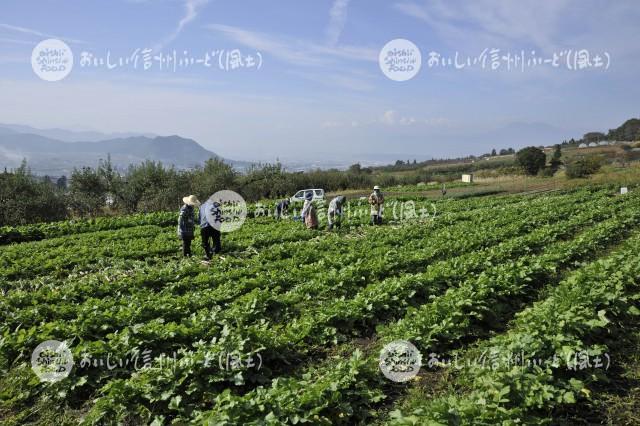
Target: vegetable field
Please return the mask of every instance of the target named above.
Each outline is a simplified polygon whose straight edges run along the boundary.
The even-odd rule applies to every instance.
[[[195,257],[183,260],[175,232],[177,212],[1,229],[0,236],[0,370],[0,421],[4,424],[201,424],[226,425],[257,424],[537,424],[557,420],[569,407],[589,405],[595,386],[607,380],[608,363],[615,365],[617,345],[636,324],[640,308],[640,197],[634,190],[621,197],[610,188],[600,187],[538,195],[496,196],[416,201],[415,207],[427,209],[431,214],[401,220],[387,217],[384,226],[368,226],[368,216],[346,217],[338,232],[307,230],[299,222],[262,217],[249,218],[240,230],[223,236],[223,253],[204,265],[198,237],[194,242]],[[379,353],[390,341],[409,340],[423,356],[419,375],[400,384],[385,377],[379,369]],[[55,382],[42,382],[32,369],[32,351],[46,340],[66,341],[75,361],[68,377]],[[585,355],[591,366],[582,369]]]

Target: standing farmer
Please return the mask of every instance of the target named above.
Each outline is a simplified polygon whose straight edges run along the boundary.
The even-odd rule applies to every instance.
[[[301,213],[301,217],[307,228],[312,229],[317,229],[318,225],[318,219],[316,209],[312,202],[313,196],[312,192],[307,192],[305,195],[305,201]]]
[[[215,228],[214,224],[210,224],[207,218],[207,211],[209,211],[214,218],[220,218],[222,214],[219,203],[209,200],[200,206],[200,228],[203,249],[204,249],[206,260],[211,260],[213,254],[221,252],[221,234],[220,230]],[[210,240],[212,240],[214,245],[213,250],[211,249]]]
[[[378,185],[374,185],[373,192],[369,197],[368,201],[371,206],[371,224],[376,225],[382,224],[383,207],[384,201],[384,197],[382,194]]]
[[[191,243],[194,237],[195,225],[195,213],[194,208],[200,205],[200,203],[195,195],[190,195],[182,198],[183,204],[180,210],[178,224],[178,235],[182,241],[183,257],[191,257]]]
[[[346,200],[346,197],[341,195],[332,199],[329,205],[327,214],[328,220],[328,229],[331,230],[333,229],[334,225],[339,229],[341,225],[341,218],[343,214],[343,206]]]

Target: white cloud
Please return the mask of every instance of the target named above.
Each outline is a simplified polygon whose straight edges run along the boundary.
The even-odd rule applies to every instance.
[[[445,127],[451,124],[450,120],[441,117],[425,118],[418,119],[413,116],[401,116],[394,110],[387,110],[379,118],[378,122],[388,126],[396,126],[394,125],[406,126],[419,125],[433,128],[440,127]]]
[[[0,38],[0,43],[9,44],[15,44],[28,45],[33,46],[35,42],[29,41],[16,39],[8,38]]]
[[[192,22],[198,15],[201,10],[210,0],[184,0],[185,14],[179,21],[175,29],[166,37],[154,46],[154,50],[158,51],[176,39],[188,24]]]
[[[373,77],[367,73],[358,73],[346,70],[340,70],[340,72],[326,71],[328,72],[310,72],[306,70],[304,72],[300,71],[289,71],[286,73],[297,77],[317,83],[330,88],[345,89],[358,92],[372,92],[376,87],[372,81]]]
[[[211,31],[222,34],[226,38],[249,48],[268,54],[292,65],[309,66],[316,66],[334,63],[338,60],[369,61],[377,61],[378,53],[377,49],[355,46],[327,46],[295,38],[274,35],[252,31],[232,26],[220,24],[212,24],[205,27]]]
[[[557,34],[562,28],[563,15],[570,12],[570,0],[539,1],[535,0],[509,1],[479,0],[471,2],[459,2],[436,0],[429,0],[421,2],[402,1],[394,4],[394,8],[405,14],[426,22],[447,43],[466,45],[471,38],[485,47],[509,47],[516,43],[522,48],[534,46],[547,51],[554,49]],[[528,42],[528,46],[521,45]]]
[[[30,61],[30,56],[26,55],[11,54],[7,54],[5,55],[0,55],[0,64],[13,64],[26,63]]]
[[[393,110],[388,110],[384,112],[380,118],[380,122],[387,125],[392,125],[396,124],[397,119],[397,115],[395,111]]]
[[[78,44],[86,44],[86,42],[84,41],[57,35],[48,34],[34,29],[2,23],[0,23],[0,29],[2,29],[10,32],[28,35],[35,36],[43,38],[53,38],[62,40],[68,42]]]
[[[342,122],[329,120],[322,123],[322,127],[327,128],[335,128],[340,127],[344,124]]]
[[[349,0],[334,0],[333,4],[329,12],[330,18],[329,24],[326,31],[327,39],[328,46],[335,46],[337,43],[346,23]]]

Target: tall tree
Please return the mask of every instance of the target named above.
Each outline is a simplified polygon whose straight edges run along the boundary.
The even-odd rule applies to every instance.
[[[551,158],[550,165],[552,171],[554,172],[558,170],[559,168],[563,163],[561,160],[562,155],[561,151],[561,147],[558,143],[557,145],[556,143],[554,151]]]
[[[59,177],[56,182],[56,187],[60,190],[65,190],[67,187],[67,177],[64,175],[63,175]]]
[[[546,157],[543,151],[536,147],[526,147],[517,152],[516,157],[516,161],[523,169],[527,174],[532,175],[537,174],[540,169],[543,168],[546,162]]]

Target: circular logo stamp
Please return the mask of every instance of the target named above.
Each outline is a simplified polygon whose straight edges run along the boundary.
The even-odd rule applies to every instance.
[[[404,340],[397,340],[386,344],[380,352],[379,363],[380,371],[389,379],[396,382],[405,382],[415,377],[418,373],[422,364],[422,356],[416,347],[408,341]]]
[[[31,360],[32,369],[42,382],[57,382],[67,377],[70,373],[73,366],[73,356],[66,342],[62,342],[55,340],[48,340],[39,344],[32,353]]]
[[[415,76],[419,71],[421,67],[421,53],[417,46],[409,40],[403,39],[395,39],[388,42],[381,50],[379,56],[379,65],[383,73],[390,79],[396,81],[404,81],[409,80]]]
[[[59,81],[65,78],[71,71],[73,67],[73,54],[69,46],[61,40],[55,39],[48,39],[42,41],[36,45],[32,52],[31,60],[32,68],[35,74],[43,80],[48,81]]]
[[[239,229],[243,224],[247,215],[247,207],[244,198],[239,194],[230,190],[221,190],[212,195],[205,203],[205,210],[208,223],[215,229],[221,232],[228,233]]]

